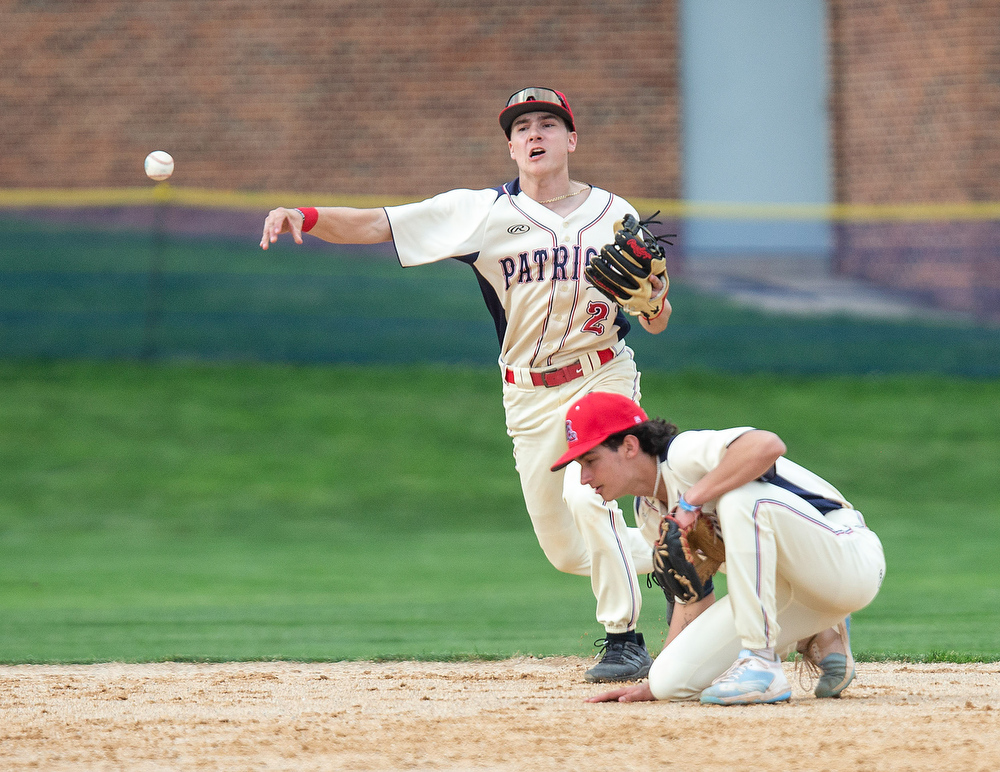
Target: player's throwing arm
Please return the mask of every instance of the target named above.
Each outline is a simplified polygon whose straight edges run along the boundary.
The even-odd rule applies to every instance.
[[[270,211],[265,220],[260,247],[266,251],[283,233],[290,233],[296,244],[303,244],[302,234],[307,232],[327,242],[341,244],[367,244],[391,241],[391,232],[387,215],[383,208],[361,209],[346,207],[316,207],[288,208],[280,207]]]

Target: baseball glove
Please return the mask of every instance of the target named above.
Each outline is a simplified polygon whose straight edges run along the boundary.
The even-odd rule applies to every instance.
[[[664,250],[658,242],[662,241],[671,245],[666,236],[654,236],[646,226],[655,221],[650,218],[641,222],[629,213],[623,220],[620,228],[616,230],[614,243],[603,246],[600,256],[593,258],[584,273],[594,286],[608,298],[622,307],[626,312],[636,316],[642,315],[649,319],[659,314],[669,286]],[[654,292],[650,278],[656,275],[665,285],[658,292]]]
[[[669,598],[674,598],[682,605],[705,598],[712,590],[712,578],[725,559],[725,545],[709,518],[701,515],[688,529],[681,529],[671,515],[665,515],[661,520],[657,540],[653,548],[653,578]]]

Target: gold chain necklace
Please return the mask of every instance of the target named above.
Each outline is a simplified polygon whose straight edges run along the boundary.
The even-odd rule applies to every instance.
[[[584,185],[584,187],[575,192],[566,194],[549,199],[540,201],[537,203],[544,204],[548,204],[569,198],[580,194],[590,189],[590,186],[577,181],[571,181],[572,183]]]

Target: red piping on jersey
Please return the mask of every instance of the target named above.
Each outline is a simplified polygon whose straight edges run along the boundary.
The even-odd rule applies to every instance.
[[[512,207],[523,215],[532,223],[551,235],[554,249],[559,246],[558,240],[558,236],[556,232],[528,214],[517,203],[505,184],[504,190],[508,197]],[[544,319],[541,333],[536,342],[536,346],[528,363],[534,363],[538,355],[547,330],[552,310],[552,302],[554,298],[555,283],[551,282],[548,308]],[[551,365],[551,357],[548,357],[546,363]]]
[[[563,349],[572,329],[572,325],[581,291],[583,265],[580,261],[576,266],[576,272],[579,278],[574,289],[572,308],[563,334],[558,345],[557,352]],[[607,213],[612,207],[616,196],[612,193],[608,193],[608,200],[601,212],[590,222],[579,229],[576,239],[576,244],[579,248],[576,260],[583,261],[583,234],[589,229],[593,228]],[[529,362],[534,363],[539,354],[541,346],[545,338],[551,318],[557,288],[555,282],[551,282],[547,310],[540,336],[537,340],[535,348]],[[503,185],[503,191],[507,196],[512,207],[532,223],[552,236],[554,250],[560,246],[557,233],[533,217],[517,204],[507,185]],[[551,366],[553,354],[546,358],[546,364]]]
[[[573,303],[564,334],[560,343],[560,349],[564,346],[572,328],[573,320],[581,291],[581,286],[584,281],[583,274],[583,234],[589,229],[594,227],[609,211],[615,198],[614,194],[610,194],[607,203],[597,217],[578,231],[576,239],[576,244],[579,248],[576,258],[577,262],[576,273],[578,277],[574,291]]]

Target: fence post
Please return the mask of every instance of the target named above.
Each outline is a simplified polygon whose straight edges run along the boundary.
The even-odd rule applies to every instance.
[[[146,306],[141,357],[145,361],[152,361],[158,357],[157,332],[161,322],[163,303],[163,268],[166,237],[165,236],[164,220],[170,197],[169,183],[165,181],[157,184],[154,191],[153,226],[150,261],[148,275]]]

